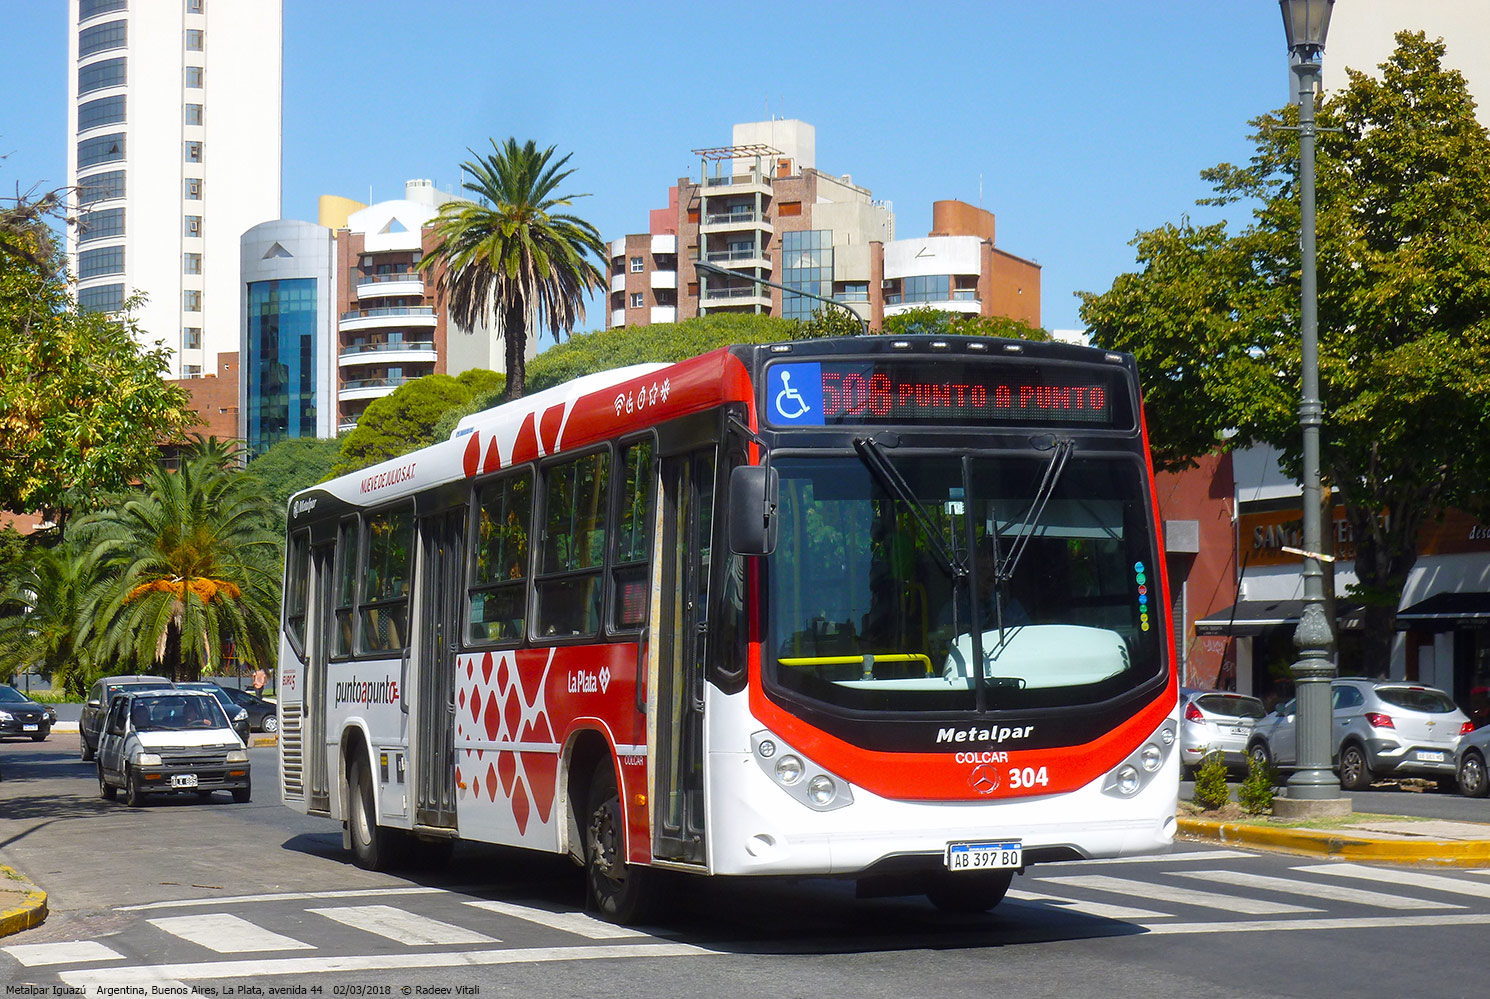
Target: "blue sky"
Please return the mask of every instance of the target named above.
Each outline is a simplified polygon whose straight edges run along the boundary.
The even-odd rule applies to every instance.
[[[781,115],[815,125],[818,168],[851,177],[894,205],[899,237],[925,235],[934,199],[960,198],[983,206],[996,214],[999,247],[1042,264],[1044,326],[1078,328],[1076,290],[1103,290],[1134,261],[1129,242],[1136,232],[1188,214],[1203,220],[1201,168],[1247,158],[1246,121],[1286,99],[1287,75],[1281,20],[1274,0],[1217,0],[1201,4],[1153,0],[950,3],[547,3],[284,0],[283,216],[314,220],[320,193],[379,200],[401,195],[403,180],[420,177],[454,188],[467,150],[510,135],[573,152],[574,190],[592,193],[575,206],[609,239],[647,229],[647,210],[665,205],[668,185],[699,169],[693,148],[729,144],[731,124]],[[0,0],[8,56],[0,62],[0,192],[57,186],[65,181],[66,3],[62,0]],[[599,328],[605,316],[592,307],[584,329]]]

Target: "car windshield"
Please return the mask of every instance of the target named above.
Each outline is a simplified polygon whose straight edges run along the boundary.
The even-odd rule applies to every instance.
[[[30,699],[14,688],[7,685],[0,685],[0,702],[26,702]]]
[[[1456,709],[1456,704],[1444,693],[1432,688],[1378,688],[1375,693],[1381,700],[1390,705],[1408,710],[1437,714],[1451,713]]]
[[[173,695],[169,696],[137,698],[131,708],[131,721],[136,731],[149,732],[223,728],[230,727],[217,700],[203,696]]]
[[[977,707],[974,661],[981,653],[985,706],[998,709],[1089,703],[1117,695],[1159,674],[1163,667],[1157,578],[1138,463],[1129,459],[1071,456],[1059,477],[1049,476],[1050,454],[923,456],[883,451],[906,488],[887,489],[885,478],[855,456],[780,456],[772,464],[781,473],[780,538],[767,566],[767,682],[798,696],[855,710],[914,711],[968,710]]]

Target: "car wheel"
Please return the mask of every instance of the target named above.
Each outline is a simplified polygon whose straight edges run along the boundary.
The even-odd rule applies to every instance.
[[[1490,792],[1490,776],[1487,771],[1485,758],[1476,750],[1468,750],[1461,760],[1458,772],[1458,783],[1461,794],[1471,797],[1486,797]]]
[[[386,870],[394,865],[400,842],[399,831],[377,826],[373,783],[367,763],[361,759],[354,759],[350,767],[348,788],[349,808],[348,825],[354,861],[358,866],[368,870]]]
[[[270,714],[265,717],[261,727],[263,732],[271,734],[276,733],[279,729],[279,721],[276,714]]]
[[[126,802],[128,806],[137,808],[143,806],[145,799],[145,795],[137,776],[126,773]]]
[[[111,785],[107,783],[104,777],[101,765],[97,767],[97,773],[100,795],[103,800],[110,801],[115,801],[117,794],[117,789]]]
[[[1270,751],[1265,743],[1259,741],[1254,743],[1248,747],[1248,756],[1253,760],[1257,761],[1258,765],[1265,769],[1271,766],[1272,760]]]
[[[936,872],[931,876],[926,889],[927,898],[935,907],[945,912],[969,914],[985,912],[997,906],[1005,896],[1012,880],[1013,870],[962,873]]]
[[[40,742],[46,740],[49,734],[49,729],[45,729],[31,735],[32,742]]]
[[[656,897],[654,872],[647,868],[625,863],[625,825],[612,764],[608,756],[598,764],[590,783],[584,846],[587,890],[590,903],[606,920],[624,925],[644,920],[651,910]]]
[[[1358,791],[1368,790],[1372,782],[1372,776],[1364,750],[1358,744],[1352,743],[1341,748],[1339,760],[1340,783],[1343,789]]]
[[[80,734],[80,754],[82,762],[92,762],[95,758],[95,751],[93,747],[89,745],[86,735]]]
[[[251,785],[247,783],[241,788],[234,788],[231,792],[234,803],[246,803],[250,801],[251,797]]]

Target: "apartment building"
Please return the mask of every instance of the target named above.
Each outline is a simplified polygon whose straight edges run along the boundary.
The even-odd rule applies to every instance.
[[[614,327],[673,321],[714,312],[754,312],[805,320],[824,305],[808,295],[840,301],[877,329],[886,316],[917,307],[1012,317],[1040,324],[1040,266],[995,247],[993,213],[953,200],[933,205],[933,231],[923,239],[896,240],[893,206],[843,175],[830,175],[815,168],[815,128],[798,120],[777,120],[734,125],[731,146],[696,149],[701,168],[698,179],[682,178],[670,189],[668,207],[650,212],[648,233],[628,235],[610,242],[609,326]],[[698,271],[694,259],[728,270],[730,277]],[[804,292],[797,295],[765,282]]]
[[[137,317],[150,342],[162,341],[171,351],[170,376],[190,378],[217,371],[217,354],[239,350],[239,237],[248,227],[280,215],[281,182],[282,0],[69,0],[68,182],[76,191],[79,226],[68,234],[68,249],[79,302],[86,309],[116,311],[135,292],[148,296]]]

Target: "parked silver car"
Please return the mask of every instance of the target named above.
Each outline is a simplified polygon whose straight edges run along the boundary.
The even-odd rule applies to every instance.
[[[1220,754],[1227,766],[1244,766],[1248,757],[1248,746],[1256,723],[1267,714],[1262,702],[1255,697],[1226,691],[1186,688],[1181,691],[1181,765],[1186,771],[1193,771],[1211,754]]]
[[[1456,753],[1461,737],[1473,728],[1468,718],[1444,691],[1414,683],[1343,677],[1332,682],[1332,754],[1344,789],[1366,790],[1375,778],[1413,776],[1448,781],[1456,774]],[[1250,756],[1284,765],[1296,764],[1295,700],[1282,703],[1257,724],[1248,749]]]
[[[1490,794],[1490,774],[1487,770],[1487,761],[1490,757],[1490,725],[1485,725],[1463,736],[1455,753],[1455,768],[1460,794],[1473,797],[1484,797]]]

